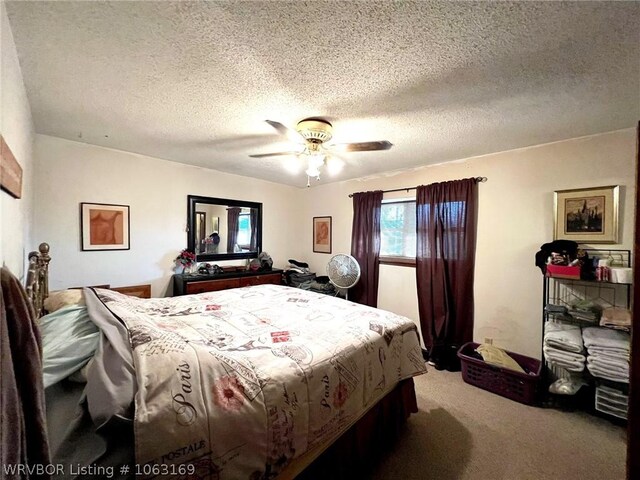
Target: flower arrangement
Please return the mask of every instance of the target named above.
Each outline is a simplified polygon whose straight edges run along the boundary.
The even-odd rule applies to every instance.
[[[190,267],[196,263],[196,255],[192,252],[187,249],[183,249],[180,253],[175,259],[176,265],[186,267]]]

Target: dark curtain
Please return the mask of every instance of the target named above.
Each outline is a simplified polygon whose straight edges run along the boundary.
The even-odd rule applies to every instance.
[[[374,307],[378,306],[377,301],[379,272],[380,228],[381,206],[383,195],[382,191],[354,193],[353,197],[353,208],[354,212],[352,230],[351,254],[359,263],[361,270],[361,277],[359,281],[349,292],[349,299],[355,302]]]
[[[417,236],[416,269],[419,313],[423,339],[431,360],[437,367],[439,361],[456,363],[455,350],[461,345],[473,339],[473,327],[474,309],[473,292],[477,212],[477,186],[475,178],[419,186],[416,194]],[[441,368],[449,368],[447,364]]]
[[[258,215],[257,214],[257,210],[252,208],[250,211],[250,227],[251,231],[250,240],[250,251],[257,251],[257,220]]]
[[[227,209],[227,252],[229,253],[234,252],[234,247],[237,242],[238,231],[239,223],[239,217],[241,212],[241,208],[237,207],[231,207]]]

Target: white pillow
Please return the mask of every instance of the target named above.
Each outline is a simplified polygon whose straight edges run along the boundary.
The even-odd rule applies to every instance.
[[[69,289],[65,290],[62,290],[51,292],[48,297],[44,300],[44,307],[47,312],[52,313],[66,306],[75,305],[85,305],[82,289]]]

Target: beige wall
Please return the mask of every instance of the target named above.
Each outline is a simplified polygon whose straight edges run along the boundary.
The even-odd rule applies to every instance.
[[[305,249],[304,257],[316,272],[323,272],[331,255],[312,253],[312,216],[333,216],[333,253],[349,253],[352,215],[350,193],[380,189],[391,189],[475,176],[487,176],[488,182],[479,185],[479,211],[474,294],[476,308],[474,336],[477,341],[490,336],[496,345],[531,356],[540,357],[542,274],[534,265],[534,255],[541,245],[553,239],[553,191],[558,190],[616,184],[621,185],[620,220],[620,245],[607,245],[606,248],[631,248],[633,239],[635,150],[635,129],[619,131],[506,152],[371,178],[318,186],[307,190],[304,199],[302,243]],[[382,266],[380,272],[379,307],[418,319],[415,269],[406,267]],[[366,161],[366,155],[392,155],[392,151],[387,153],[361,154],[360,161]],[[416,194],[403,192],[394,195],[404,197]]]
[[[73,286],[109,283],[113,286],[151,283],[153,296],[165,296],[173,271],[173,259],[186,244],[187,194],[263,202],[263,249],[273,257],[275,267],[284,267],[293,255],[300,256],[301,248],[292,233],[295,223],[289,220],[300,218],[299,198],[304,190],[259,180],[224,173],[42,135],[36,135],[35,148],[35,190],[37,194],[34,218],[34,237],[50,243],[52,259],[50,268],[51,288],[58,289]],[[79,209],[80,202],[125,204],[130,206],[131,248],[127,251],[81,251]]]
[[[23,276],[27,253],[38,246],[31,242],[30,228],[33,198],[32,183],[33,174],[32,157],[34,130],[30,109],[11,29],[6,13],[4,2],[0,4],[0,132],[23,170],[23,194],[21,199],[16,199],[0,190],[0,263],[7,265],[12,272],[19,277]]]
[[[475,340],[492,337],[495,344],[531,356],[540,355],[542,274],[534,265],[534,253],[553,236],[553,191],[558,190],[616,184],[621,185],[620,217],[620,245],[607,245],[607,248],[630,248],[632,244],[634,205],[635,129],[620,131],[495,154],[370,178],[300,189],[40,135],[36,135],[36,150],[34,239],[51,242],[54,261],[51,268],[52,289],[98,282],[122,285],[151,282],[154,296],[167,293],[175,254],[186,245],[186,195],[191,194],[264,202],[264,249],[272,255],[276,267],[285,267],[289,258],[307,261],[318,274],[322,274],[331,255],[312,253],[312,216],[333,216],[333,253],[350,252],[352,205],[348,194],[358,191],[398,188],[473,176],[486,176],[490,181],[479,186],[479,212],[475,292]],[[115,252],[80,252],[78,206],[80,202],[121,203],[131,205],[131,250]],[[415,269],[406,267],[382,266],[380,272],[379,307],[418,320]],[[414,193],[400,192],[392,196],[407,197]],[[390,152],[361,155],[385,155]]]

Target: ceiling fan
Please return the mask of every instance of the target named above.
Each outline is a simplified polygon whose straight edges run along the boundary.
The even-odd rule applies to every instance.
[[[253,158],[261,158],[291,155],[306,159],[307,163],[307,186],[310,186],[309,178],[314,177],[319,180],[320,176],[320,168],[326,164],[331,157],[337,158],[334,152],[358,152],[388,150],[394,145],[387,140],[366,142],[335,144],[326,144],[332,137],[333,126],[327,120],[317,117],[312,117],[301,120],[296,126],[295,131],[276,121],[266,120],[276,131],[295,142],[301,140],[298,150],[249,155]]]

